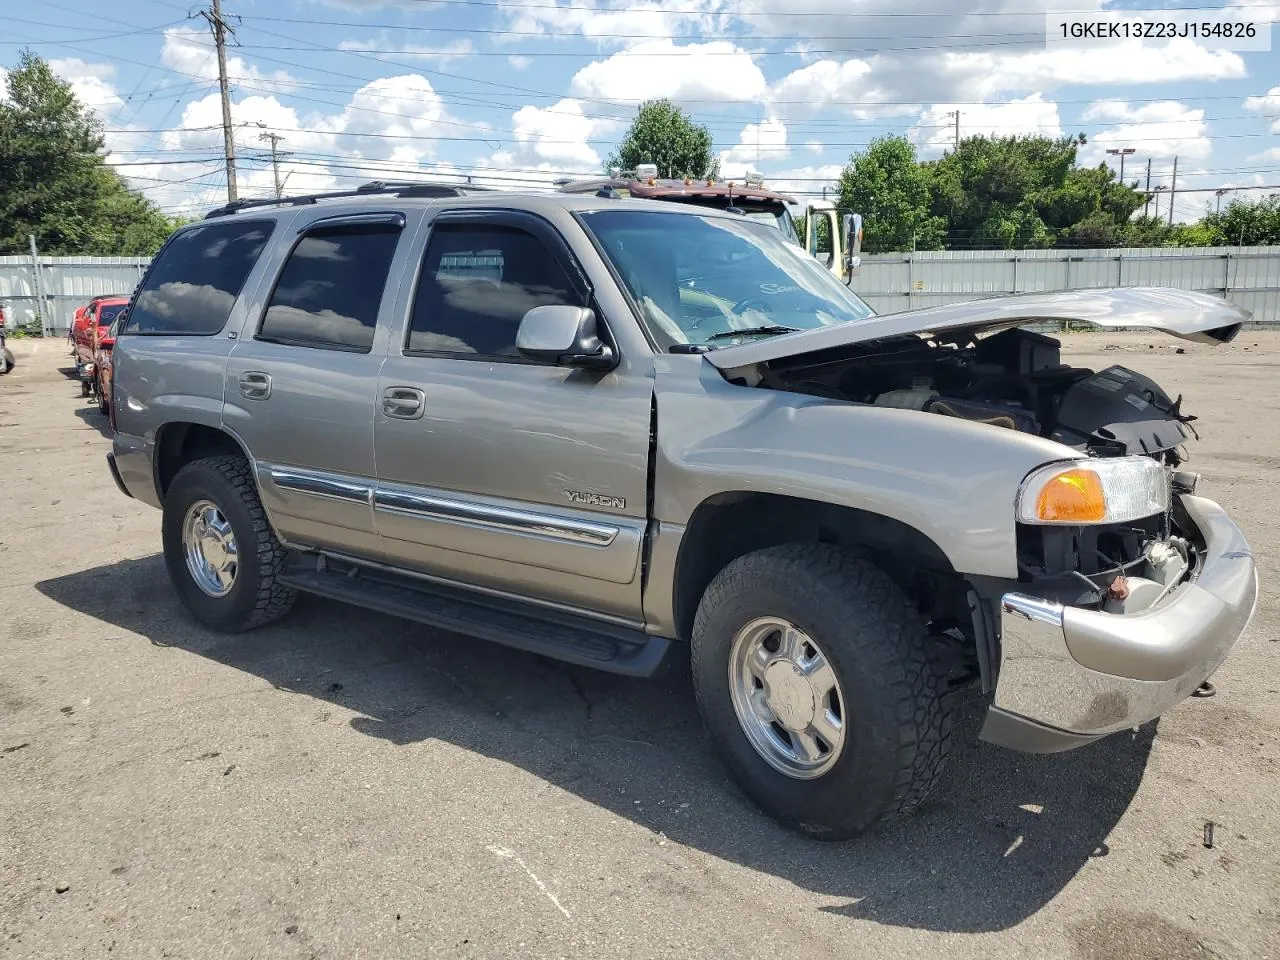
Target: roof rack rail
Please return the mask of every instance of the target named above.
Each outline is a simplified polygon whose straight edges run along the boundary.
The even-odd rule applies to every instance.
[[[463,196],[472,191],[485,191],[493,188],[469,184],[447,184],[424,181],[386,181],[374,180],[353,189],[288,197],[234,200],[207,213],[204,220],[228,215],[247,209],[271,206],[292,206],[313,204],[321,200],[386,194],[402,197],[436,198],[451,196]]]

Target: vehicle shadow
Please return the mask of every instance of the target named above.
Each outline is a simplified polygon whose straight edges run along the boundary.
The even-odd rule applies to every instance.
[[[694,849],[774,875],[839,902],[820,910],[897,926],[949,932],[985,932],[1015,926],[1052,900],[1091,857],[1108,855],[1106,838],[1128,806],[1140,782],[1155,732],[1154,724],[1071,753],[1045,757],[1022,755],[975,742],[981,704],[974,698],[964,711],[950,768],[927,808],[905,822],[878,828],[857,841],[833,844],[809,840],[777,825],[751,805],[724,776],[697,717],[686,658],[657,681],[631,680],[575,667],[305,595],[286,621],[247,635],[220,635],[196,626],[169,590],[163,559],[155,554],[37,583],[38,590],[57,602],[145,637],[153,644],[179,649],[262,677],[276,687],[358,711],[352,730],[401,745],[435,738],[520,767],[550,783]]]
[[[75,411],[75,415],[87,425],[93,427],[106,439],[112,439],[113,433],[108,416],[99,411],[95,401],[87,398],[84,406],[78,407]]]

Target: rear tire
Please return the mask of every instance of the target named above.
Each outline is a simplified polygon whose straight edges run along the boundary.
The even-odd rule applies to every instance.
[[[6,346],[0,354],[0,375],[10,372],[15,367],[15,360],[13,354]]]
[[[99,412],[105,415],[109,413],[109,401],[102,384],[101,379],[95,376],[95,390],[97,397]]]
[[[693,678],[702,717],[731,774],[749,796],[776,819],[816,838],[834,840],[852,838],[881,820],[908,813],[923,803],[945,766],[952,726],[945,662],[913,604],[883,571],[867,560],[830,545],[809,543],[778,546],[739,557],[719,573],[705,592],[696,615],[692,641]],[[796,661],[775,659],[760,670],[761,662],[786,655],[769,649],[788,633],[786,629],[755,643],[758,661],[743,658],[741,644],[779,624],[795,627],[803,652]],[[807,677],[809,664],[821,662],[831,688],[797,686],[794,677]],[[794,744],[798,764],[770,744]],[[809,760],[798,746],[801,735],[809,739]],[[816,725],[802,728],[810,711]]]
[[[242,457],[226,455],[192,461],[179,471],[166,494],[163,507],[162,536],[166,566],[177,594],[194,617],[206,626],[225,632],[240,632],[270,623],[288,613],[297,595],[279,579],[287,554],[272,530],[258,496],[249,463]],[[215,546],[216,561],[235,554],[233,569],[221,571],[229,582],[220,596],[208,589],[209,573],[204,576],[206,587],[202,587],[195,571],[200,570],[202,552],[196,548],[197,560],[190,559],[188,547],[199,540],[188,529],[194,512],[203,508],[207,515],[220,518],[219,526],[229,527],[232,550]]]

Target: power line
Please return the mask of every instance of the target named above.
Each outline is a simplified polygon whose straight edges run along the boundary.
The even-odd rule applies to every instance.
[[[886,13],[855,12],[845,13],[833,13],[829,11],[801,11],[785,9],[742,11],[714,11],[696,8],[608,7],[568,3],[535,3],[521,1],[515,10],[547,9],[558,11],[579,11],[596,14],[625,13],[643,13],[665,15],[693,15],[713,17],[805,17],[865,19],[871,18],[888,19],[926,18],[937,19],[939,14],[935,12],[923,13],[898,12]],[[418,3],[511,10],[513,6],[504,0],[411,0]],[[976,11],[962,14],[967,17],[1017,17],[1042,20],[1043,12],[1024,13],[1001,11]],[[1161,12],[1194,11],[1223,11],[1221,6],[1193,6],[1162,7]],[[1268,8],[1272,3],[1233,3],[1233,9]],[[1052,11],[1056,13],[1097,13],[1097,8],[1085,8],[1077,10],[1064,9]]]

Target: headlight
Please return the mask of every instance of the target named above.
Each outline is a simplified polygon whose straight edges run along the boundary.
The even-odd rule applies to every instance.
[[[1170,502],[1170,483],[1168,473],[1161,464],[1147,457],[1128,457],[1109,459],[1092,459],[1052,464],[1038,469],[1027,477],[1019,493],[1017,507],[1018,522],[1032,524],[1088,524],[1125,522],[1165,512]]]

